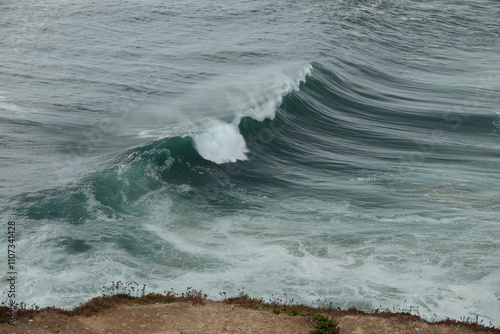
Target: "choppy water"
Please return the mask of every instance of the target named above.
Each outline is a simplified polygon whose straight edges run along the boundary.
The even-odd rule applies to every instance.
[[[18,301],[69,308],[101,293],[101,287],[117,280],[146,283],[149,291],[183,290],[190,285],[217,299],[222,291],[235,295],[240,287],[253,296],[284,296],[309,304],[325,298],[343,307],[417,309],[425,318],[472,316],[500,325],[500,4],[497,0],[457,1],[176,1],[50,1],[1,1],[0,6],[0,210],[6,233],[9,219],[17,222]],[[6,249],[7,239],[1,238],[0,249]]]

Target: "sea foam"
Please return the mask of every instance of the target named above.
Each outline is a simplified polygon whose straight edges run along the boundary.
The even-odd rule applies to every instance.
[[[218,164],[231,162],[235,162],[237,160],[246,160],[247,158],[246,153],[249,152],[244,138],[240,133],[236,125],[218,122],[214,126],[203,132],[194,136],[197,151],[204,159],[212,161]]]
[[[260,121],[267,119],[273,119],[276,115],[276,110],[282,102],[283,97],[295,90],[299,90],[300,83],[305,82],[306,76],[311,74],[312,66],[308,63],[297,70],[297,66],[283,66],[270,68],[250,75],[227,78],[222,81],[209,82],[211,99],[215,100],[218,108],[227,110],[219,110],[220,115],[230,115],[231,121],[225,122],[219,119],[213,119],[208,127],[197,131],[193,136],[195,146],[198,152],[204,159],[209,160],[218,164],[232,162],[239,160],[246,160],[249,152],[244,138],[239,131],[238,126],[242,118],[247,117]]]

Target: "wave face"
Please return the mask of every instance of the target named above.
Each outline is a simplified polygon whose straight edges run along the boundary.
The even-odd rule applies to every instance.
[[[331,301],[340,307],[383,308],[417,313],[428,319],[471,316],[500,326],[500,226],[498,221],[500,180],[499,111],[500,73],[498,33],[499,5],[493,1],[454,1],[449,3],[400,1],[354,1],[291,3],[287,1],[227,2],[169,4],[101,3],[94,6],[49,2],[36,8],[24,1],[0,4],[0,26],[7,28],[0,49],[2,55],[0,99],[0,212],[5,222],[15,220],[19,300],[44,306],[72,307],[102,292],[102,288],[117,280],[147,284],[147,291],[183,290],[190,285],[217,299],[222,291],[232,296],[244,287],[247,294],[264,297],[283,296],[311,305]],[[6,249],[6,238],[0,240],[0,248]]]
[[[282,98],[294,90],[298,90],[300,83],[305,81],[306,75],[310,74],[311,66],[307,65],[292,75],[289,68],[284,67],[278,68],[270,68],[258,75],[227,78],[223,81],[206,83],[211,89],[210,96],[212,101],[215,95],[217,102],[210,107],[217,108],[219,113],[225,110],[224,114],[234,113],[232,123],[224,123],[217,120],[212,120],[212,125],[207,129],[194,135],[195,146],[200,155],[205,159],[219,164],[223,163],[234,162],[238,160],[246,160],[249,152],[243,137],[239,132],[238,126],[244,116],[261,122],[267,119],[274,119],[277,107],[282,103]]]

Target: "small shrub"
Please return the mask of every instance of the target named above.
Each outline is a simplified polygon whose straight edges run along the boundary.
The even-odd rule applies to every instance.
[[[315,314],[311,316],[315,321],[316,325],[316,329],[310,332],[310,334],[339,334],[338,329],[336,324],[323,315],[319,314]]]

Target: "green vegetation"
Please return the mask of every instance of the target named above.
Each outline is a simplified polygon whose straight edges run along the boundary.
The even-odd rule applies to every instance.
[[[309,334],[338,334],[339,332],[336,324],[329,319],[325,316],[321,314],[315,314],[310,317],[314,320],[316,325],[316,329],[310,332],[312,333]]]
[[[290,316],[305,316],[307,315],[303,312],[300,312],[296,309],[292,309],[284,307],[273,307],[273,313],[278,314],[280,314],[282,311]]]

